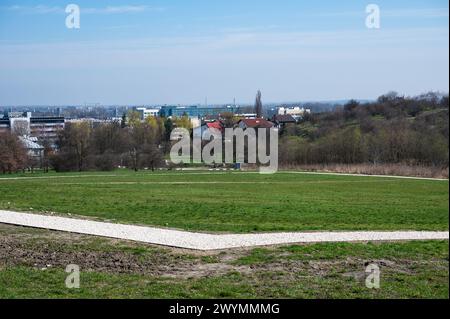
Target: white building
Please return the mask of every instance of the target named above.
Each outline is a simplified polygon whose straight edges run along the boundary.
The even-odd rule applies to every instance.
[[[192,126],[192,128],[197,128],[201,126],[201,120],[197,117],[191,117],[189,118]]]
[[[15,134],[21,136],[28,136],[37,137],[41,139],[54,140],[56,139],[60,130],[64,129],[65,125],[65,117],[40,117],[32,116],[31,112],[11,112],[0,118],[0,131],[10,131]]]
[[[12,132],[18,135],[29,135],[30,133],[30,126],[31,112],[27,112],[23,113],[19,112],[12,112],[10,113],[9,114],[10,126],[11,132]]]
[[[243,114],[236,114],[237,117],[242,117],[246,119],[255,119],[257,118],[257,114],[255,113],[245,113]]]
[[[311,113],[311,109],[306,109],[303,107],[279,107],[278,110],[278,115],[290,115],[294,117],[296,116],[300,117],[306,115],[304,114],[309,114]]]
[[[31,165],[39,167],[42,167],[42,162],[43,158],[44,148],[42,145],[38,144],[38,140],[36,137],[24,136],[20,136],[19,138],[26,150],[29,157],[32,161]]]
[[[150,108],[140,107],[142,108],[137,108],[136,111],[140,113],[142,121],[149,117],[156,117],[159,115],[160,109],[158,108]]]

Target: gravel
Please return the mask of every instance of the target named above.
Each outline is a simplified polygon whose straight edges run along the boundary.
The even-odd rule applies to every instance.
[[[0,210],[0,223],[61,231],[127,240],[174,247],[199,250],[213,250],[245,247],[300,243],[335,242],[383,241],[424,240],[449,240],[449,231],[398,231],[382,232],[378,231],[338,232],[301,232],[279,233],[245,234],[215,234],[197,233],[152,227],[117,224],[70,218],[6,211]]]

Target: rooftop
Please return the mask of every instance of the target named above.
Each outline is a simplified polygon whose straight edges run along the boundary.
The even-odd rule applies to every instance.
[[[242,122],[248,127],[257,128],[271,128],[275,125],[271,122],[261,118],[256,118],[258,119],[243,119],[239,121]]]

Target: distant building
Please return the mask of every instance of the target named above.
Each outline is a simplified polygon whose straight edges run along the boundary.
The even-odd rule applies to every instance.
[[[238,122],[238,126],[243,129],[252,128],[256,129],[259,128],[270,128],[274,127],[274,123],[271,122],[264,119],[258,118],[256,119],[243,119]]]
[[[288,114],[286,115],[277,115],[273,116],[272,120],[279,129],[287,124],[294,124],[297,122],[295,118],[292,115]]]
[[[245,114],[240,114],[237,116],[247,119],[255,119],[257,118],[257,114],[255,113],[243,113]]]
[[[197,117],[190,117],[190,121],[192,128],[196,128],[201,126],[201,122],[203,121]]]
[[[60,130],[64,129],[65,123],[65,117],[33,117],[31,112],[11,112],[0,118],[0,131],[10,131],[20,136],[28,136],[42,139],[55,140],[57,137]]]
[[[297,120],[303,118],[305,114],[309,114],[311,113],[311,109],[306,109],[303,107],[279,107],[278,110],[278,115],[291,115],[295,119]]]
[[[59,132],[64,129],[65,125],[65,121],[64,117],[31,117],[30,122],[30,136],[39,138],[44,139],[53,140],[57,139]]]
[[[84,123],[88,123],[92,129],[102,125],[107,124],[114,123],[119,123],[121,122],[121,118],[102,119],[90,118],[81,118],[79,119],[67,119],[66,122],[68,124]]]
[[[143,107],[141,108],[136,108],[136,111],[140,113],[141,119],[144,120],[148,118],[149,117],[155,117],[159,116],[160,110],[159,108],[147,108]]]
[[[33,163],[29,163],[34,167],[42,167],[44,151],[44,147],[42,145],[38,144],[38,140],[37,137],[24,136],[20,136],[19,138],[26,150],[29,158],[32,162]]]
[[[200,118],[205,118],[209,116],[215,116],[220,115],[224,113],[236,113],[237,108],[232,106],[220,107],[209,107],[187,106],[162,106],[159,115],[162,117],[180,117],[187,116],[191,118],[195,117]]]
[[[0,133],[2,132],[9,131],[10,126],[10,122],[8,118],[2,117],[0,115]]]
[[[217,135],[218,136],[224,132],[224,128],[223,124],[219,121],[216,121],[212,122],[208,122],[198,127],[194,128],[193,133],[194,138],[199,138],[207,140],[209,139],[203,137],[206,131],[213,135]]]

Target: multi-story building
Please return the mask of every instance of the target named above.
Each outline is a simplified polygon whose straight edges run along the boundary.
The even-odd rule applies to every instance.
[[[5,115],[0,115],[0,133],[11,130],[10,129],[10,122],[9,118],[4,116]]]
[[[65,123],[65,117],[33,117],[30,111],[25,113],[17,112],[12,112],[0,117],[0,131],[10,131],[20,136],[29,136],[41,139],[46,139],[51,141],[56,139],[60,130],[64,129]]]
[[[64,117],[32,117],[30,120],[30,136],[35,137],[42,139],[55,140],[58,136],[59,131],[64,129],[65,125],[65,121]]]
[[[143,107],[141,108],[136,108],[136,111],[140,113],[141,119],[144,120],[149,117],[156,117],[159,115],[160,111],[160,109],[158,108],[147,108]]]
[[[19,138],[26,150],[29,158],[30,159],[30,163],[29,163],[31,167],[40,167],[42,168],[44,152],[44,148],[42,145],[38,144],[38,138],[35,137],[21,136]]]
[[[204,118],[208,116],[215,116],[220,115],[224,113],[236,113],[237,108],[232,106],[222,107],[209,107],[187,106],[162,106],[158,116],[165,117],[181,117],[186,116],[191,117]]]
[[[75,119],[66,119],[65,122],[67,124],[73,124],[88,123],[91,128],[95,128],[105,124],[120,123],[122,119],[120,118],[103,119],[89,118],[79,118]]]

